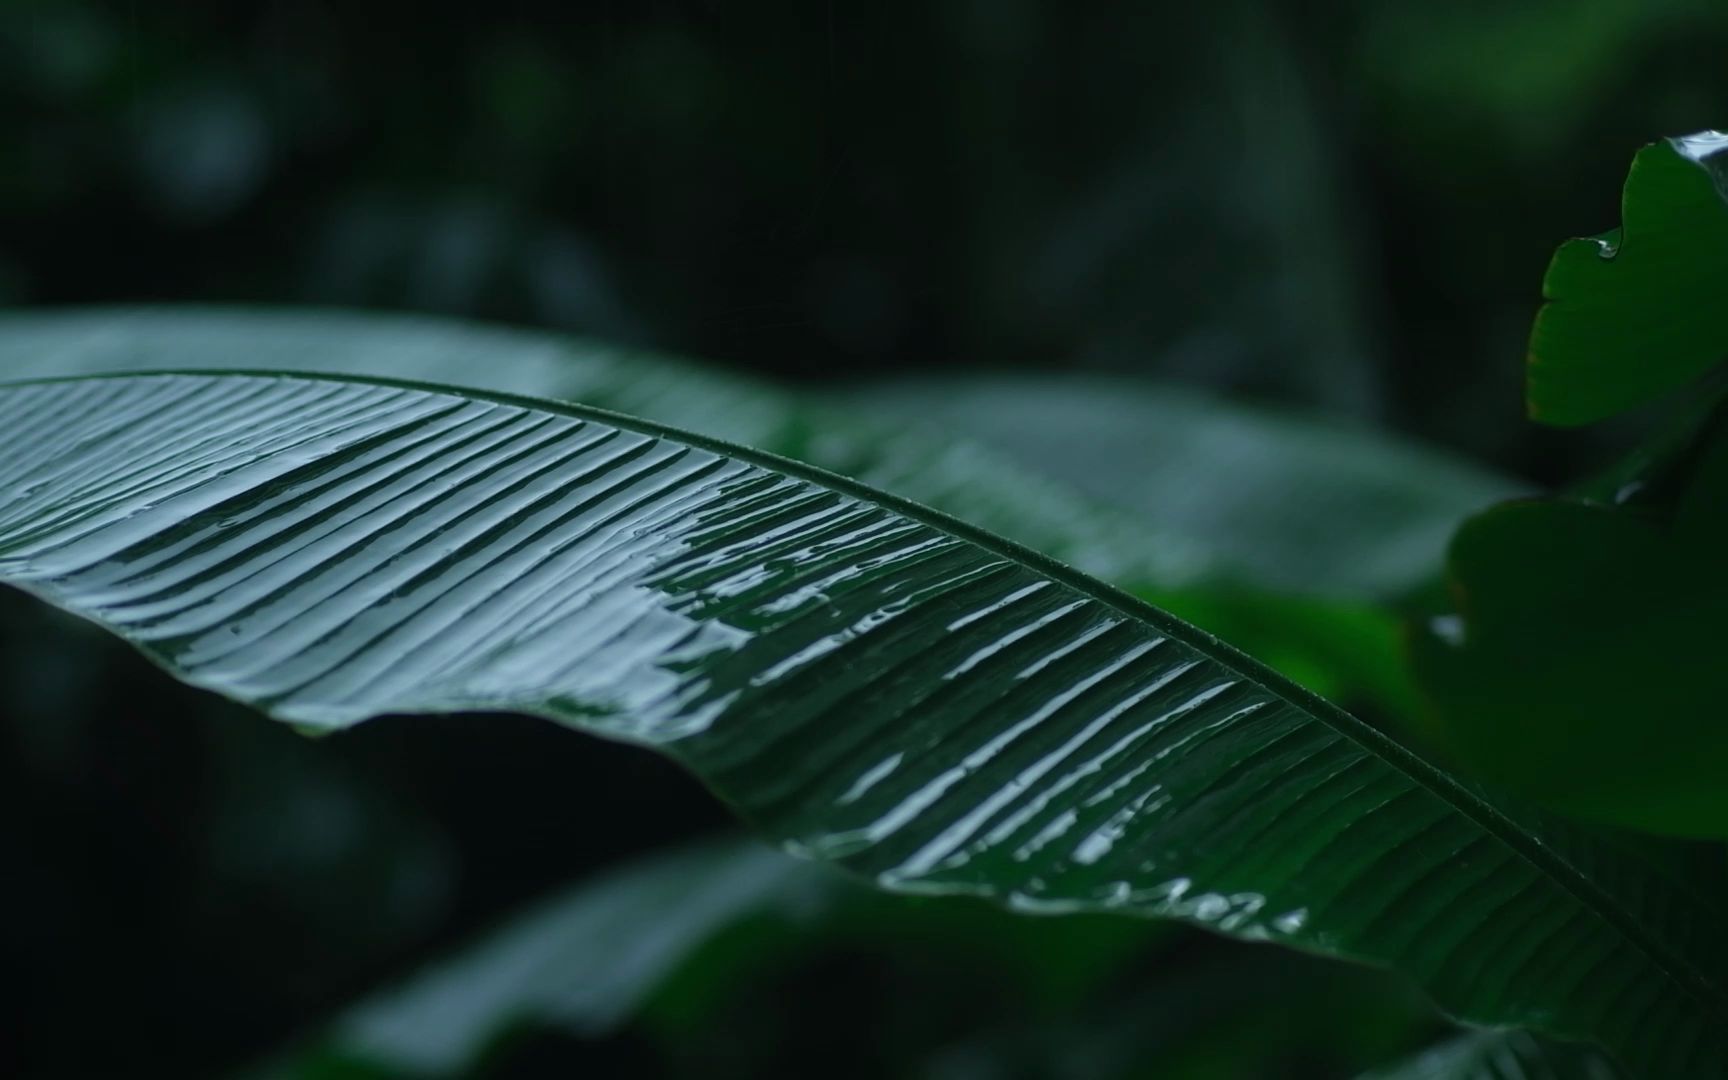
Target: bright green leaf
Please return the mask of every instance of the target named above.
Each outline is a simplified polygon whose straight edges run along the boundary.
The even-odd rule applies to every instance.
[[[1202,632],[979,529],[800,465],[594,410],[387,383],[274,376],[153,375],[0,386],[0,577],[123,636],[179,677],[309,730],[333,730],[381,713],[514,710],[668,753],[789,849],[841,865],[897,892],[978,894],[1030,912],[1115,911],[1183,919],[1227,934],[1377,962],[1406,973],[1458,1017],[1599,1040],[1648,1077],[1725,1075],[1728,1011],[1719,912],[1654,860],[1662,853],[1529,824]]]
[[[1621,228],[1601,237],[1573,239],[1559,248],[1545,276],[1543,292],[1547,302],[1537,315],[1529,346],[1526,393],[1532,418],[1562,426],[1587,424],[1641,405],[1698,377],[1728,357],[1728,323],[1719,316],[1720,301],[1728,287],[1728,205],[1724,201],[1724,185],[1728,183],[1728,136],[1706,132],[1650,145],[1637,154],[1625,185]]]

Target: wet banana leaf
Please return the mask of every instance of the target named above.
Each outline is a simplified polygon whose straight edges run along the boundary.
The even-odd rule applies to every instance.
[[[316,310],[149,307],[17,313],[0,317],[0,375],[12,379],[145,370],[254,368],[404,378],[593,404],[806,461],[965,519],[1145,597],[1258,656],[1318,693],[1373,706],[1383,716],[1410,716],[1416,701],[1400,656],[1400,621],[1374,598],[1399,592],[1438,570],[1446,536],[1464,516],[1520,490],[1510,481],[1378,435],[1336,431],[1321,422],[1263,415],[1173,387],[1056,388],[1013,382],[859,387],[818,402],[768,382],[652,354],[543,333],[495,328],[421,316],[381,316]],[[1018,415],[1042,402],[1044,434],[1007,440],[984,416],[1005,409]]]
[[[1585,1045],[1546,1041],[1524,1032],[1483,1031],[1464,1034],[1427,1050],[1406,1061],[1364,1074],[1359,1080],[1623,1080],[1624,1075],[1605,1055]]]
[[[1728,999],[1716,896],[1660,849],[1529,823],[1211,637],[1065,567],[959,521],[806,466],[592,409],[376,381],[261,375],[157,374],[0,386],[0,578],[117,633],[179,677],[317,733],[386,713],[517,711],[664,752],[690,769],[755,825],[795,853],[836,863],[894,892],[979,894],[1026,912],[1113,911],[1179,919],[1235,936],[1384,964],[1408,975],[1458,1018],[1601,1041],[1639,1076],[1728,1075]]]
[[[1603,236],[1572,239],[1558,249],[1543,281],[1544,304],[1532,329],[1527,365],[1527,405],[1533,419],[1561,426],[1588,424],[1641,405],[1698,377],[1728,357],[1728,332],[1718,315],[1719,300],[1728,283],[1728,203],[1723,198],[1728,179],[1728,136],[1712,131],[1654,143],[1637,153],[1624,189],[1621,227]]]
[[[380,316],[316,310],[150,307],[19,313],[0,316],[0,378],[20,379],[131,371],[247,368],[407,379],[595,405],[798,459],[963,517],[1123,586],[1176,589],[1215,583],[1342,599],[1399,594],[1435,574],[1451,531],[1466,516],[1527,486],[1386,435],[1240,407],[1179,387],[1125,381],[1052,384],[1029,378],[915,381],[859,386],[815,400],[766,381],[654,354],[539,332],[504,329],[423,316]]]
[[[147,307],[19,313],[0,317],[0,378],[13,380],[133,371],[254,369],[406,379],[592,405],[805,461],[965,518],[1126,588],[1203,588],[1223,571],[1208,537],[1094,500],[1032,473],[986,447],[812,402],[775,383],[666,356],[535,331],[506,329],[426,316],[388,316],[308,309]]]

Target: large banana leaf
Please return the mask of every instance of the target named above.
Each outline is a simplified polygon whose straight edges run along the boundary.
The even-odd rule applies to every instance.
[[[1217,573],[1206,537],[1149,521],[1043,480],[984,448],[823,407],[770,383],[665,357],[538,332],[510,330],[421,316],[384,316],[302,309],[260,310],[188,308],[74,309],[65,313],[34,312],[0,317],[0,378],[17,379],[131,371],[251,368],[406,379],[567,401],[610,409],[805,461],[964,517],[1086,571],[1127,586],[1185,587],[1205,582]]]
[[[499,329],[419,316],[383,316],[314,310],[162,307],[35,312],[0,316],[0,377],[15,379],[130,371],[251,368],[411,379],[595,405],[798,459],[961,516],[1120,584],[1169,590],[1219,579],[1311,596],[1395,595],[1434,576],[1451,531],[1463,517],[1525,489],[1507,478],[1384,435],[1232,405],[1189,389],[1132,381],[1050,382],[1029,377],[905,382],[848,388],[815,402],[768,382],[671,358],[538,332]]]
[[[1398,619],[1372,597],[1400,592],[1437,572],[1446,537],[1461,518],[1520,489],[1505,478],[1369,433],[1252,411],[1170,386],[1054,387],[1025,380],[858,387],[820,403],[758,379],[545,333],[487,328],[435,318],[322,311],[161,307],[31,312],[0,317],[0,375],[14,379],[157,369],[227,369],[240,364],[278,370],[404,378],[565,400],[608,408],[807,461],[967,520],[1134,592],[1250,651],[1317,692],[1371,704],[1385,715],[1410,715],[1414,698],[1400,656]],[[1000,416],[1022,417],[1037,409],[1040,423],[1003,425]]]
[[[510,709],[667,752],[783,845],[909,893],[977,893],[1030,912],[1117,911],[1182,919],[1223,933],[1386,964],[1409,975],[1459,1018],[1598,1040],[1646,1077],[1728,1076],[1728,1000],[1717,897],[1657,850],[1527,824],[1363,725],[1197,630],[1046,559],[953,519],[804,466],[591,409],[361,380],[164,373],[0,387],[0,577],[121,635],[178,676],[314,732],[341,728],[377,714]]]

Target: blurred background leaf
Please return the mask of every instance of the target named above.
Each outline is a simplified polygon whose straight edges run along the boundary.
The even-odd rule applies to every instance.
[[[1728,79],[1715,62],[1728,14],[1707,0],[1553,0],[1517,5],[1233,2],[1099,19],[1044,0],[951,1],[911,11],[772,5],[739,11],[695,0],[547,17],[537,4],[508,0],[454,23],[388,5],[283,0],[244,9],[138,9],[99,0],[14,0],[0,14],[4,98],[14,135],[0,151],[0,274],[14,303],[152,299],[306,301],[433,310],[567,328],[804,377],[979,365],[1146,373],[1387,422],[1555,479],[1577,451],[1524,429],[1517,406],[1518,363],[1539,277],[1558,238],[1616,224],[1618,183],[1631,151],[1657,136],[1711,127]]]
[[[1463,518],[1487,505],[1525,492],[1522,485],[1451,457],[1348,424],[1237,406],[1182,388],[1135,380],[1049,375],[912,381],[840,391],[837,400],[997,447],[1023,470],[1060,480],[1095,499],[1122,505],[1148,523],[1147,543],[1163,547],[1167,533],[1217,564],[1209,576],[1306,595],[1350,598],[1397,597],[1431,581],[1452,532]]]

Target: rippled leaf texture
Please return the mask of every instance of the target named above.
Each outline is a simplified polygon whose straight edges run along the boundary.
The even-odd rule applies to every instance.
[[[161,374],[0,387],[0,577],[122,635],[180,677],[313,731],[339,728],[381,713],[515,710],[667,752],[789,849],[845,866],[892,891],[981,894],[1030,912],[1119,911],[1183,919],[1224,933],[1384,963],[1408,974],[1460,1017],[1599,1039],[1651,1077],[1724,1075],[1728,1025],[1715,907],[1640,860],[1585,837],[1532,831],[1376,733],[1203,634],[1041,557],[938,514],[794,464],[591,410],[366,381]]]
[[[1405,1062],[1365,1074],[1359,1080],[1623,1080],[1625,1074],[1599,1052],[1582,1045],[1549,1042],[1521,1032],[1482,1031],[1466,1034],[1430,1049]]]
[[[1728,326],[1720,317],[1720,301],[1728,287],[1728,209],[1723,188],[1728,182],[1728,136],[1707,132],[1648,145],[1636,156],[1624,190],[1621,228],[1602,236],[1570,240],[1558,249],[1544,280],[1545,305],[1538,313],[1531,337],[1527,367],[1527,401],[1533,419],[1564,426],[1592,423],[1645,403],[1696,378],[1728,356]]]
[[[0,377],[18,379],[132,371],[254,368],[281,371],[400,378],[561,400],[610,409],[811,463],[958,516],[1133,591],[1167,588],[1207,591],[1218,574],[1209,537],[1170,528],[1047,481],[981,446],[825,407],[768,382],[664,357],[543,333],[486,327],[433,317],[368,315],[300,309],[260,310],[184,307],[81,310],[0,316]],[[1303,656],[1295,666],[1327,669],[1321,683],[1335,683],[1328,663]]]
[[[959,516],[1125,587],[1203,585],[1214,575],[1209,538],[1165,527],[1036,477],[985,448],[824,407],[773,384],[657,355],[542,333],[484,327],[439,318],[371,315],[309,310],[238,310],[214,308],[140,308],[0,316],[0,375],[12,379],[148,370],[250,369],[399,378],[573,402],[610,409],[808,462]]]
[[[657,356],[540,333],[479,327],[436,318],[279,310],[143,307],[0,316],[0,372],[14,379],[135,370],[260,368],[404,378],[584,402],[797,458],[963,518],[1148,598],[1251,652],[1318,692],[1372,703],[1387,715],[1409,715],[1413,698],[1400,653],[1398,619],[1369,599],[1402,590],[1438,571],[1445,536],[1467,514],[1519,490],[1509,481],[1380,436],[1246,410],[1180,389],[1091,385],[1066,389],[1028,381],[902,384],[835,395],[832,408],[765,382]],[[1019,422],[1046,403],[1033,426]]]
[[[1447,536],[1462,517],[1526,489],[1517,482],[1384,435],[1239,407],[1175,386],[1003,378],[862,386],[815,402],[761,380],[656,355],[542,333],[484,327],[428,317],[361,315],[323,311],[161,307],[0,315],[0,376],[16,379],[126,371],[246,368],[411,379],[595,405],[809,462],[977,522],[1118,583],[1171,588],[1219,580],[1309,594],[1364,596],[1395,594],[1423,582],[1435,571]]]
[[[1144,542],[1160,549],[1173,537],[1183,548],[1204,541],[1206,574],[1200,586],[1156,580],[1128,583],[1139,596],[1224,638],[1319,693],[1375,707],[1384,715],[1406,717],[1418,712],[1403,656],[1402,623],[1391,602],[1436,581],[1449,537],[1462,520],[1489,505],[1524,492],[1520,484],[1434,452],[1369,431],[1229,403],[1178,387],[1152,387],[1128,378],[999,374],[961,379],[913,379],[856,388],[836,396],[851,408],[908,420],[983,443],[1031,474],[1048,477],[1154,524]]]

